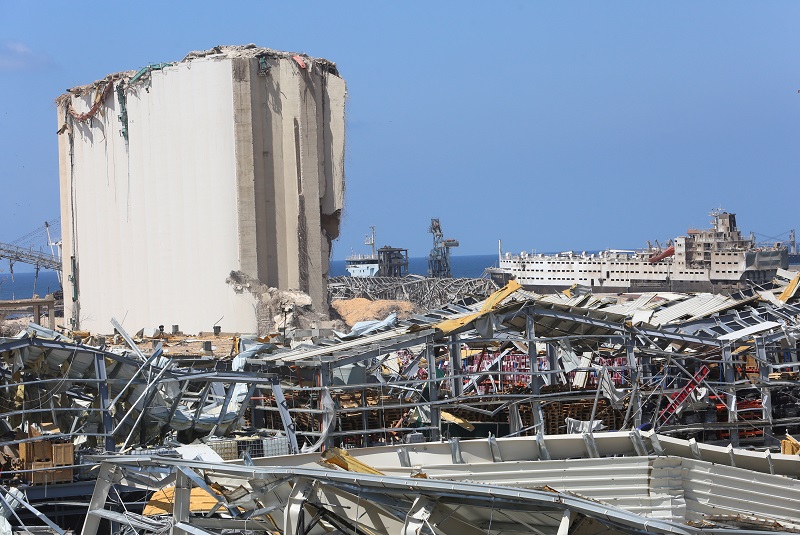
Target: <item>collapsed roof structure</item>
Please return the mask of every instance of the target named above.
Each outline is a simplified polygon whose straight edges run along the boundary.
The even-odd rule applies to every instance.
[[[776,445],[784,432],[797,430],[800,393],[789,379],[796,378],[800,307],[776,299],[765,300],[754,290],[724,297],[708,294],[640,294],[629,300],[602,298],[588,294],[571,297],[555,295],[545,297],[523,291],[514,281],[485,301],[450,305],[389,327],[385,325],[338,342],[255,356],[247,362],[253,369],[280,374],[297,432],[313,443],[323,436],[327,445],[388,443],[403,433],[420,432],[435,440],[444,435],[470,436],[476,426],[497,435],[554,434],[567,432],[566,418],[590,422],[612,429],[632,428],[648,423],[663,433],[699,433],[704,441]],[[266,405],[252,409],[274,415],[279,407]]]
[[[82,534],[97,535],[103,521],[112,521],[143,533],[169,529],[182,533],[285,533],[428,534],[534,533],[543,535],[649,533],[697,535],[719,533],[732,535],[799,531],[800,521],[796,506],[800,496],[800,459],[796,456],[751,452],[711,446],[634,431],[548,437],[542,441],[531,438],[495,438],[345,450],[334,448],[323,453],[248,460],[243,463],[216,463],[144,456],[111,458],[104,461]],[[135,480],[140,487],[157,490],[141,514],[106,505],[114,484]]]
[[[0,416],[7,426],[4,474],[23,488],[28,502],[82,492],[91,511],[83,531],[90,534],[107,522],[146,534],[170,527],[192,533],[219,533],[245,525],[254,532],[297,530],[384,532],[452,517],[455,523],[422,530],[448,532],[470,523],[486,530],[561,533],[571,525],[581,533],[663,531],[698,533],[733,527],[739,530],[800,529],[794,514],[759,504],[742,482],[736,496],[709,508],[696,505],[721,498],[718,490],[699,498],[695,480],[703,473],[730,482],[763,480],[764,489],[781,481],[787,493],[800,473],[800,456],[771,453],[786,433],[795,433],[800,425],[797,342],[800,331],[800,307],[795,303],[800,276],[787,271],[781,288],[726,295],[658,293],[601,297],[574,288],[570,294],[543,296],[524,291],[514,281],[485,299],[466,299],[398,321],[397,317],[357,324],[349,333],[312,333],[314,342],[285,347],[257,339],[234,338],[228,358],[182,354],[162,345],[163,333],[154,333],[152,348],[128,335],[117,321],[113,350],[102,337],[78,340],[34,325],[17,337],[0,341],[4,388],[17,394]],[[343,448],[388,477],[340,474],[318,469],[319,451],[327,458]],[[640,478],[651,505],[633,507],[620,488]],[[632,470],[595,492],[578,467],[605,478]],[[108,493],[143,492],[149,506],[140,510]],[[363,516],[348,509],[354,500],[370,510],[375,526],[360,525]],[[667,490],[655,490],[660,474],[685,474]],[[335,496],[344,501],[340,512],[320,508]],[[86,479],[99,481],[90,500]],[[519,488],[503,502],[508,485]],[[449,493],[436,478],[448,479]]]

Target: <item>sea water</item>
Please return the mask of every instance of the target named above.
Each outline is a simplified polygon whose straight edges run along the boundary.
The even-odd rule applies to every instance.
[[[25,299],[29,299],[33,297],[34,293],[43,298],[46,294],[52,293],[61,289],[61,285],[58,280],[58,274],[53,271],[49,271],[41,270],[37,277],[35,273],[31,272],[14,273],[13,275],[7,271],[0,272],[0,300]]]
[[[39,272],[38,277],[33,272],[25,272],[12,274],[5,270],[0,272],[0,300],[23,299],[31,299],[35,292],[41,297],[61,289],[56,272],[44,270]],[[482,276],[485,268],[497,265],[497,255],[470,255],[468,256],[451,256],[451,275],[456,278],[477,278]],[[410,274],[427,275],[427,257],[411,257],[409,261],[409,270]],[[344,260],[332,260],[331,265],[331,276],[348,276]]]

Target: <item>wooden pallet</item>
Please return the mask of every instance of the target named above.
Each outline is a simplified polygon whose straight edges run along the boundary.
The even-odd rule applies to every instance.
[[[780,372],[774,372],[769,374],[769,380],[790,380],[794,381],[800,379],[800,372],[795,372],[784,371]]]

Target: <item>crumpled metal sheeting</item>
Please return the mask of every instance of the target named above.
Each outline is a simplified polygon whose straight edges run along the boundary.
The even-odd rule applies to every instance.
[[[799,327],[800,307],[791,305],[785,305],[779,308],[767,303],[762,303],[759,307],[733,311],[713,317],[699,318],[683,322],[676,326],[682,332],[693,334],[706,334],[710,336],[722,335],[761,324],[767,321],[777,322],[785,325],[790,329]]]
[[[755,297],[744,300],[733,300],[733,302],[727,301],[722,302],[716,306],[703,307],[701,310],[696,312],[688,321],[710,316],[720,312],[729,310],[733,308],[740,307],[749,303],[755,302],[759,299],[756,297]]]
[[[555,293],[542,296],[537,296],[537,299],[542,302],[565,305],[566,306],[588,308],[593,308],[602,303],[603,299],[590,294],[581,295],[569,297],[562,293]]]
[[[126,357],[95,348],[59,341],[52,341],[25,337],[27,338],[0,339],[0,355],[4,355],[6,364],[13,367],[15,358],[17,367],[21,362],[23,369],[44,377],[78,380],[95,379],[95,355],[101,354],[105,358],[107,373],[114,376],[117,381],[109,382],[109,389],[113,396],[120,392],[128,380],[134,376],[138,369],[138,363],[132,360],[127,364],[119,360]]]
[[[25,404],[30,422],[49,421],[53,399],[57,400],[52,419],[61,430],[61,437],[72,439],[90,433],[83,429],[81,422],[99,426],[103,430],[98,436],[121,438],[127,436],[126,445],[137,429],[148,429],[148,433],[155,433],[153,424],[166,425],[177,431],[190,429],[222,435],[237,424],[244,408],[249,402],[251,383],[266,382],[265,376],[243,371],[247,356],[275,347],[268,344],[252,344],[232,362],[232,372],[202,371],[176,366],[176,361],[161,355],[159,347],[147,357],[137,349],[113,352],[64,340],[62,335],[42,328],[36,328],[13,338],[0,338],[0,367],[7,369],[5,384],[15,389],[20,404],[34,391],[38,400],[35,405]],[[12,425],[18,425],[19,409],[0,414]],[[93,399],[101,400],[98,408],[87,408]],[[186,395],[189,405],[178,403]],[[26,374],[22,381],[17,377],[19,372]],[[105,446],[113,448],[113,441]],[[39,420],[37,414],[47,419]]]
[[[706,311],[719,310],[733,306],[737,302],[727,296],[704,293],[694,295],[688,299],[656,311],[651,318],[651,324],[656,326],[674,322],[680,319],[689,319],[703,316]]]
[[[110,475],[112,480],[122,478],[124,470],[148,466],[164,466],[177,473],[178,480],[172,517],[163,518],[165,527],[172,524],[188,532],[219,534],[226,529],[253,529],[257,533],[275,532],[298,533],[307,528],[309,533],[324,533],[313,517],[340,531],[359,533],[418,533],[427,525],[436,526],[437,532],[479,535],[492,530],[529,532],[532,526],[545,533],[555,533],[561,525],[581,526],[581,533],[592,535],[611,531],[622,533],[701,534],[700,530],[672,520],[647,517],[619,508],[548,488],[536,489],[512,488],[490,484],[366,474],[327,469],[295,467],[240,466],[146,457],[110,460],[101,467],[101,473]],[[231,503],[222,499],[230,491],[245,489],[228,519],[190,515],[192,482],[204,479],[223,485],[220,503]],[[97,535],[100,518],[108,518],[109,512],[95,506],[90,508],[83,531],[84,535]],[[110,490],[110,483],[99,477],[92,503],[103,503]],[[111,470],[114,465],[122,470]]]
[[[335,353],[342,354],[351,351],[356,352],[372,344],[389,344],[400,336],[408,333],[408,326],[363,336],[352,340],[343,341],[329,346],[303,346],[295,349],[258,356],[255,360],[266,363],[292,363],[302,361],[314,362],[321,357],[329,356]]]
[[[602,306],[601,308],[606,311],[628,315],[635,315],[637,311],[653,311],[661,307],[672,307],[678,302],[684,301],[692,297],[686,294],[679,294],[668,292],[649,292],[641,295],[637,298],[628,302]]]

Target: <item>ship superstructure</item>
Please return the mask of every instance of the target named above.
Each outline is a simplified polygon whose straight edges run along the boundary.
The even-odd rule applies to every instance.
[[[351,276],[356,277],[373,277],[379,272],[379,259],[375,249],[375,226],[370,226],[371,233],[366,235],[364,244],[371,247],[371,252],[368,254],[358,254],[354,253],[346,258],[346,269]]]
[[[592,254],[569,252],[550,254],[521,253],[517,255],[499,251],[498,266],[487,270],[497,283],[515,279],[526,288],[539,291],[552,291],[568,288],[576,284],[590,287],[596,292],[621,292],[641,290],[704,291],[731,291],[750,285],[770,282],[779,268],[788,268],[788,250],[782,243],[767,247],[756,247],[755,237],[743,237],[736,224],[735,214],[713,209],[710,229],[689,229],[686,235],[677,237],[664,247],[651,245],[645,250],[625,250],[611,249]]]
[[[375,226],[370,226],[371,233],[366,235],[364,244],[371,247],[371,252],[367,254],[352,254],[346,258],[346,269],[351,276],[359,278],[376,277],[405,277],[408,273],[408,249],[386,246],[382,247],[376,251],[375,246]]]

